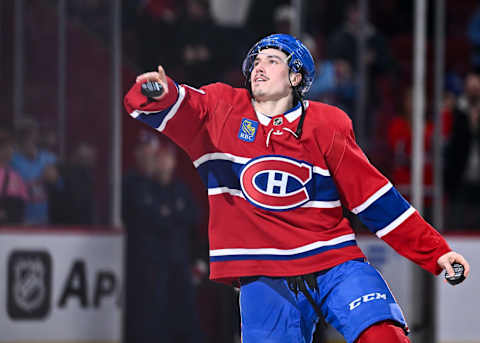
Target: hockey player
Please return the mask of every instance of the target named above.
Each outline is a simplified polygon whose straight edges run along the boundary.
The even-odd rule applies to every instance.
[[[438,274],[444,269],[453,274],[451,263],[458,262],[465,266],[465,276],[469,274],[469,265],[461,255],[451,250],[447,243],[370,163],[356,143],[351,122],[346,114],[336,107],[303,99],[314,78],[314,62],[308,50],[300,41],[289,35],[275,34],[262,39],[248,52],[243,64],[248,89],[237,89],[221,83],[210,84],[199,89],[177,84],[166,76],[163,68],[140,75],[125,98],[124,104],[129,114],[168,136],[188,153],[208,190],[210,210],[209,234],[210,248],[210,276],[213,280],[240,285],[240,301],[243,343],[262,342],[311,342],[316,321],[324,320],[336,328],[348,342],[408,342],[406,322],[398,305],[381,275],[365,259],[355,240],[355,235],[347,219],[342,216],[342,204],[358,216],[369,229],[403,255],[433,274]],[[165,90],[161,96],[147,97],[140,91],[146,81],[157,81]]]

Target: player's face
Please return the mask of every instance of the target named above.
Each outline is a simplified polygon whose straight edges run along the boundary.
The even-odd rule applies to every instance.
[[[278,100],[289,95],[291,91],[291,88],[289,80],[289,69],[287,63],[287,55],[283,52],[276,49],[268,48],[261,51],[255,58],[251,76],[251,87],[254,98],[258,101]]]

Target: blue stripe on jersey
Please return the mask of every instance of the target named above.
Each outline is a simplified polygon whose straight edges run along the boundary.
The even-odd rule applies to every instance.
[[[357,245],[355,239],[350,241],[344,242],[334,245],[330,246],[326,246],[318,248],[308,251],[296,254],[290,255],[284,255],[262,254],[256,255],[252,254],[238,255],[212,256],[210,258],[210,262],[236,261],[243,260],[293,260],[312,256],[323,253],[327,251]]]
[[[173,106],[173,105],[168,108],[162,111],[154,113],[150,113],[148,114],[142,113],[137,117],[135,118],[156,129],[161,125],[164,119],[170,110]]]
[[[340,199],[338,191],[336,186],[331,176],[324,176],[320,174],[314,173],[313,176],[313,196],[311,200],[318,201],[334,201]]]
[[[180,94],[179,94],[174,104],[163,110],[158,112],[151,113],[145,114],[147,113],[142,113],[137,117],[135,119],[139,120],[154,128],[154,129],[158,129],[161,125],[165,118],[173,107],[177,104],[178,100],[179,100]],[[177,87],[177,92],[179,92],[179,88],[177,83],[175,83],[176,89]]]
[[[200,165],[197,170],[205,186],[208,188],[227,187],[231,189],[235,189],[240,190],[241,188],[239,178],[239,176],[244,165],[242,164],[226,160],[222,160],[210,160]]]
[[[218,160],[210,160],[200,165],[197,169],[204,184],[208,188],[226,187],[230,189],[234,189],[241,190],[240,182],[239,178],[244,165],[240,163],[237,163],[227,160],[216,159]],[[312,201],[334,201],[339,200],[339,195],[335,184],[330,176],[324,176],[317,173],[313,173],[311,190],[313,194],[309,194]],[[307,185],[306,189],[311,189]]]
[[[408,209],[411,208],[409,204],[393,186],[391,189],[379,198],[359,214],[360,220],[374,233],[381,229],[385,228],[387,226]]]

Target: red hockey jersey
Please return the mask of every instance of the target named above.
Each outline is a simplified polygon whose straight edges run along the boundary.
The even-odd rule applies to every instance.
[[[302,111],[299,105],[286,113],[271,117],[255,112],[249,92],[218,83],[197,89],[184,85],[178,85],[168,78],[169,92],[161,101],[151,101],[141,94],[140,84],[135,84],[125,97],[124,104],[130,115],[165,134],[188,153],[198,171],[208,191],[210,210],[209,231],[211,278],[223,282],[231,282],[243,276],[263,275],[268,276],[288,276],[305,274],[329,268],[351,259],[365,257],[356,242],[354,233],[347,219],[343,217],[341,204],[357,215],[370,230],[389,244],[397,251],[430,272],[437,274],[441,271],[436,262],[438,257],[451,250],[445,240],[402,197],[387,179],[373,167],[356,143],[350,119],[339,108],[316,102],[305,102],[306,112],[301,139],[295,138],[295,131]]]

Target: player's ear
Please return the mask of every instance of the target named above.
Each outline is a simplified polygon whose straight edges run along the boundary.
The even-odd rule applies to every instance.
[[[290,80],[293,87],[298,86],[301,82],[302,78],[302,74],[301,73],[297,73],[291,72],[290,75]]]

